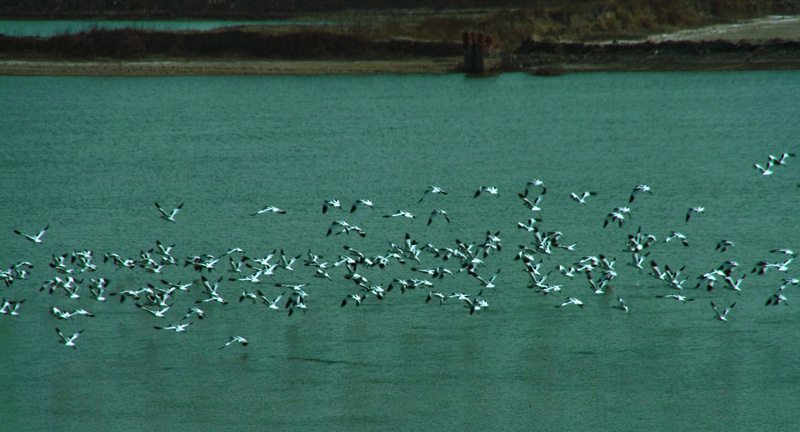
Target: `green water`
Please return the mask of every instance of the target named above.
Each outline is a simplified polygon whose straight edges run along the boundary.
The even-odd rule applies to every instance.
[[[20,37],[25,36],[31,36],[48,37],[58,35],[80,33],[98,29],[111,30],[130,28],[137,29],[163,31],[187,31],[192,30],[203,31],[229,27],[248,25],[307,25],[311,23],[299,22],[275,21],[219,21],[157,20],[138,21],[120,20],[48,20],[44,21],[38,20],[0,20],[0,33],[10,36]]]
[[[592,74],[543,79],[516,73],[482,80],[453,76],[98,78],[0,77],[0,242],[0,269],[26,259],[34,265],[28,278],[0,288],[6,300],[24,300],[18,316],[0,315],[0,417],[6,430],[80,429],[251,430],[794,430],[800,378],[795,286],[786,287],[787,306],[763,306],[787,277],[797,277],[796,262],[785,272],[750,273],[757,261],[780,262],[787,258],[770,249],[798,249],[799,159],[791,157],[764,177],[752,165],[766,164],[768,155],[798,151],[800,103],[797,71],[688,74]],[[352,247],[371,257],[403,244],[406,232],[421,245],[456,248],[456,241],[483,243],[487,231],[500,232],[503,250],[490,252],[476,272],[487,279],[499,269],[495,289],[482,289],[490,308],[472,314],[459,299],[425,302],[429,290],[423,287],[339,307],[345,295],[362,293],[342,266],[328,268],[332,280],[314,278],[314,268],[302,265],[309,249],[334,263]],[[540,229],[563,232],[562,242],[576,248],[537,255],[550,283],[562,285],[562,292],[546,296],[531,287],[522,262],[515,259],[521,245],[531,246],[534,235],[515,227],[534,215],[517,196],[534,177],[544,181]],[[478,294],[483,287],[458,264],[423,250],[419,261],[391,262],[384,268],[359,266],[358,272],[385,289],[394,278],[428,278],[437,292]],[[88,296],[89,279],[109,278],[109,293],[170,282],[195,282],[188,292],[175,293],[165,319],[157,318],[114,296],[102,303]],[[280,268],[260,283],[234,281],[225,252],[237,246],[256,259],[275,251],[302,256],[292,272]],[[49,266],[54,256],[86,249],[93,250],[97,271],[80,273],[80,299],[39,289],[44,281],[63,276]],[[639,229],[658,237],[646,261],[683,269],[681,292],[628,264],[627,237]],[[222,258],[210,275],[230,304],[203,304],[205,320],[181,318],[203,295],[197,271],[182,265],[185,258],[205,253]],[[570,280],[555,269],[600,253],[615,260],[616,276],[603,294],[593,294],[583,273]],[[158,242],[171,245],[179,266],[165,266],[162,274],[120,268],[101,259],[108,251],[132,259]],[[260,290],[271,298],[285,291],[274,283],[306,283],[308,313],[237,301],[242,292]],[[699,277],[729,259],[739,262],[733,276],[747,275],[738,294],[720,282],[714,290],[694,289]],[[366,235],[325,235],[335,219],[362,227]],[[622,205],[630,206],[632,219],[603,229],[606,214]],[[58,320],[50,308],[90,310],[95,316]],[[435,280],[410,268],[448,267],[455,275]],[[56,327],[68,334],[83,330],[74,350],[59,343]],[[154,201],[170,209],[184,203],[173,224],[161,219]],[[737,302],[724,323],[716,319],[709,301],[725,307]],[[41,245],[26,241],[12,231],[34,234],[49,224]],[[637,184],[651,185],[654,194],[627,200]],[[233,334],[246,337],[250,345],[220,348]],[[344,208],[321,213],[322,201],[338,197]],[[192,321],[185,334],[152,328]],[[674,230],[685,234],[691,246],[663,240]],[[472,197],[481,185],[498,187],[500,195]],[[268,205],[280,206],[287,214],[250,215]],[[585,307],[554,308],[570,296],[583,300]],[[452,222],[439,218],[426,225],[432,209],[445,209]],[[584,191],[598,192],[581,206],[569,196]],[[399,209],[411,211],[417,219],[383,218]],[[350,205],[365,197],[375,205],[350,213]],[[685,303],[655,296],[676,293],[696,299]],[[421,195],[432,184],[446,189],[448,195]],[[714,248],[723,237],[736,245],[722,254]],[[705,206],[705,212],[685,222],[687,208]],[[611,308],[623,296],[631,313]]]

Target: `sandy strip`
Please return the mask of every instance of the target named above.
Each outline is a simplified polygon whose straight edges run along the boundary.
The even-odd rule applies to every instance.
[[[325,75],[348,74],[438,74],[455,72],[463,58],[457,58],[387,61],[269,61],[265,60],[197,61],[176,60],[142,61],[28,61],[12,60],[0,61],[0,75],[15,76],[125,76],[129,77],[148,76],[228,76],[251,75]]]

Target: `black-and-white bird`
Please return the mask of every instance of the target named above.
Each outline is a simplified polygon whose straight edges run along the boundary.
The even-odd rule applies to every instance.
[[[562,304],[554,306],[557,308],[560,308],[568,305],[573,304],[581,308],[583,308],[584,304],[578,299],[574,297],[568,297]]]
[[[25,234],[17,230],[13,230],[14,233],[23,237],[34,243],[42,243],[42,238],[45,233],[48,230],[49,226],[48,224],[44,229],[39,232],[38,234],[34,235]]]
[[[322,213],[325,214],[328,210],[330,207],[337,208],[342,208],[340,201],[337,199],[334,199],[330,200],[326,200],[323,202],[322,209]]]
[[[405,210],[397,210],[395,213],[383,216],[384,218],[395,217],[404,217],[412,221],[413,223],[413,219],[417,216]]]
[[[162,330],[173,330],[176,332],[185,332],[188,326],[192,325],[193,324],[191,321],[190,323],[182,324],[174,324],[167,326],[164,327],[154,326],[155,329]]]
[[[729,248],[734,246],[734,242],[725,239],[721,239],[717,244],[715,250],[717,250],[721,252],[725,252]]]
[[[776,156],[770,154],[768,157],[769,159],[769,163],[770,163],[774,165],[785,165],[785,161],[787,157],[794,157],[797,155],[794,153],[782,153],[780,157],[776,157]]]
[[[575,193],[571,193],[571,198],[581,204],[585,204],[588,197],[597,195],[597,192],[591,191],[586,191],[579,195]]]
[[[635,198],[637,194],[642,193],[647,193],[651,195],[652,195],[652,193],[651,189],[648,185],[640,184],[634,188],[631,194],[629,199],[629,203],[631,203]]]
[[[370,208],[374,211],[374,207],[372,201],[368,199],[358,199],[352,206],[350,212],[352,213],[356,211],[361,205],[366,206]]]
[[[673,239],[677,239],[681,241],[681,242],[685,247],[689,247],[689,243],[685,236],[681,233],[673,231],[670,235],[665,238],[664,242],[668,242]]]
[[[611,307],[624,311],[625,313],[629,313],[629,308],[625,303],[621,297],[619,297],[618,300],[618,304]]]
[[[483,185],[478,188],[479,189],[475,192],[474,197],[478,197],[481,193],[485,192],[499,197],[499,193],[497,187],[489,186],[483,186]]]
[[[696,207],[693,207],[688,210],[685,217],[685,221],[688,222],[693,213],[704,213],[705,211],[704,207],[700,206]]]
[[[426,195],[431,194],[436,194],[447,195],[447,192],[445,191],[441,188],[437,186],[431,185],[426,190],[418,202],[422,202]]]
[[[430,225],[435,217],[438,215],[442,215],[449,224],[450,222],[450,218],[446,211],[441,209],[436,209],[432,211],[428,221],[427,225]]]
[[[220,349],[226,348],[227,347],[235,343],[239,343],[243,346],[247,346],[248,345],[248,341],[244,338],[240,336],[231,336],[229,341],[224,345],[219,348]]]
[[[163,308],[160,310],[154,310],[146,308],[141,305],[137,303],[138,304],[135,304],[137,308],[141,309],[151,314],[156,317],[163,318],[165,317],[165,313],[171,308],[171,306],[167,306]]]
[[[730,310],[735,306],[736,302],[732,304],[721,313],[719,311],[715,305],[713,301],[711,301],[711,306],[714,311],[716,315],[717,319],[721,320],[719,321],[727,322],[727,318],[726,317]]]
[[[156,201],[154,204],[161,214],[164,219],[171,222],[175,222],[175,219],[174,219],[177,214],[181,209],[183,205],[183,203],[182,203],[172,210],[173,211],[168,212],[161,207]]]
[[[782,303],[787,306],[787,298],[780,293],[775,293],[767,300],[765,306],[776,306]]]
[[[259,210],[255,213],[251,214],[251,216],[255,216],[260,214],[269,213],[286,214],[286,211],[274,206],[270,205],[268,205]]]
[[[64,336],[64,334],[57,328],[56,327],[56,331],[60,338],[61,338],[61,342],[68,346],[76,349],[75,340],[82,334],[83,330],[82,330],[73,334],[69,337]]]
[[[765,176],[773,174],[773,172],[770,168],[772,167],[772,161],[771,161],[767,163],[766,167],[760,165],[760,164],[756,163],[755,162],[754,167],[760,171],[763,176]]]

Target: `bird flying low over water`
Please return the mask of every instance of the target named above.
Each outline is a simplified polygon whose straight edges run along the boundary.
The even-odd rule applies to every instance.
[[[247,346],[248,345],[248,341],[244,338],[240,336],[231,336],[229,341],[224,345],[219,348],[220,349],[226,348],[227,347],[235,343],[239,343],[243,346]]]
[[[574,193],[571,193],[571,198],[581,204],[585,204],[585,201],[588,197],[597,195],[597,192],[589,191],[584,191],[580,196]]]
[[[441,209],[436,209],[434,210],[433,210],[429,218],[427,225],[430,225],[432,222],[434,217],[438,215],[440,215],[444,216],[444,217],[449,224],[450,220],[449,216],[446,211],[445,211]]]
[[[331,207],[338,208],[342,209],[340,201],[337,199],[333,199],[331,200],[327,200],[323,202],[322,209],[322,213],[324,214],[329,210],[327,209]]]
[[[260,214],[267,213],[273,213],[284,214],[287,212],[275,206],[268,205],[263,208],[255,213],[254,213],[250,215],[253,216]]]
[[[688,222],[690,218],[693,213],[704,213],[705,211],[704,207],[700,206],[696,207],[693,207],[688,210],[686,214],[685,221]]]
[[[446,194],[448,193],[441,188],[436,186],[430,185],[423,194],[418,203],[423,201],[424,197],[428,194],[435,194],[448,195]]]
[[[711,306],[714,311],[716,315],[717,319],[721,320],[719,321],[727,322],[727,318],[726,317],[730,310],[735,306],[736,302],[732,304],[721,313],[719,311],[715,305],[713,301],[711,301]]]
[[[368,207],[372,209],[374,212],[374,207],[372,201],[368,199],[358,199],[352,206],[350,212],[352,213],[356,211],[359,207],[363,205]]]
[[[482,194],[481,193],[485,192],[499,197],[499,193],[497,188],[495,187],[489,187],[481,185],[475,193],[473,197],[477,197]]]
[[[584,306],[583,302],[582,302],[576,298],[572,297],[568,297],[562,304],[554,306],[557,308],[560,308],[568,305],[573,304],[581,308],[585,307]]]
[[[765,176],[773,174],[773,172],[770,168],[772,167],[772,161],[771,161],[766,164],[766,168],[757,163],[754,164],[754,167],[761,171],[762,175]]]
[[[193,324],[192,323],[191,321],[190,323],[184,324],[180,324],[176,325],[174,324],[164,327],[154,326],[155,329],[160,330],[173,330],[176,332],[185,332],[187,327]]]
[[[397,210],[395,213],[383,216],[384,218],[393,217],[401,217],[399,216],[405,217],[409,219],[413,222],[413,219],[417,217],[413,214],[407,211],[403,210]]]
[[[46,226],[46,227],[37,234],[35,236],[22,233],[21,232],[17,230],[13,230],[14,233],[23,237],[35,243],[42,243],[42,237],[45,233],[49,227],[49,225]]]
[[[794,153],[781,153],[783,154],[779,157],[770,154],[768,157],[769,158],[769,162],[774,164],[775,165],[785,165],[785,161],[787,157],[794,157],[797,155]]]
[[[641,184],[634,188],[631,194],[629,199],[629,203],[630,203],[634,200],[636,195],[639,193],[645,193],[643,192],[649,193],[651,196],[652,194],[651,188],[647,185]]]
[[[160,212],[165,220],[172,222],[175,222],[174,218],[179,211],[182,207],[184,203],[182,203],[175,208],[170,212],[168,212],[161,207],[156,201],[155,203],[154,203],[156,207]]]
[[[80,331],[73,334],[69,337],[64,336],[64,334],[57,328],[56,327],[56,331],[60,338],[62,343],[73,348],[76,348],[75,341],[80,335],[83,331],[83,330]]]

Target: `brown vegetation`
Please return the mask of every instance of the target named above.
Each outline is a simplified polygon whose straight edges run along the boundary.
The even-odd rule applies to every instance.
[[[759,45],[737,44],[668,44],[659,47],[649,43],[597,45],[589,42],[600,40],[643,39],[653,34],[777,13],[800,13],[800,0],[667,0],[483,1],[423,2],[415,0],[382,1],[281,1],[173,0],[117,0],[113,2],[101,0],[78,0],[69,2],[57,1],[51,16],[62,18],[101,13],[114,18],[144,16],[152,19],[163,12],[182,17],[229,18],[239,13],[248,18],[280,17],[320,23],[316,25],[250,26],[203,32],[195,31],[167,32],[136,29],[104,30],[97,29],[77,34],[63,34],[48,38],[0,36],[0,59],[29,60],[151,60],[155,59],[326,60],[394,60],[412,58],[451,59],[462,54],[461,36],[464,31],[491,34],[499,47],[493,53],[495,67],[504,70],[531,70],[542,76],[558,75],[570,69],[562,63],[577,62],[607,65],[614,61],[651,62],[657,57],[668,65],[670,56],[691,64],[701,57],[727,56],[741,62],[786,55],[787,62],[795,62],[799,51],[795,44],[779,42]],[[30,12],[29,3],[0,0],[0,17]],[[52,0],[36,0],[37,10],[45,10]],[[460,9],[445,9],[457,3]]]
[[[48,38],[0,36],[0,55],[7,58],[22,59],[77,59],[88,60],[101,58],[114,59],[138,59],[160,57],[306,59],[386,59],[413,56],[433,57],[459,55],[461,44],[404,40],[372,41],[360,36],[350,35],[338,35],[321,31],[309,31],[281,34],[266,34],[236,30],[205,32],[178,32],[148,31],[135,29],[105,30],[95,30],[73,35],[59,35]]]

